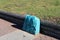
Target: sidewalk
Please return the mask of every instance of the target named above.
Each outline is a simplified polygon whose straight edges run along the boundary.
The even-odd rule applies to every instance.
[[[51,37],[41,34],[35,37],[34,35],[28,33],[18,29],[11,26],[11,25],[15,25],[14,24],[6,21],[2,19],[0,19],[0,40],[34,40],[32,39],[37,40],[35,39],[40,40],[58,40],[56,39]]]

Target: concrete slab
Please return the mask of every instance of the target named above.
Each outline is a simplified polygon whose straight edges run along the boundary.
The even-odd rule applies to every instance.
[[[11,25],[13,25],[13,23],[8,22],[4,20],[0,19],[0,36],[1,36],[14,31],[18,29],[12,27]]]
[[[10,25],[14,25],[14,24],[6,21],[2,19],[0,19],[0,40],[58,40],[52,37],[47,36],[42,34],[40,34],[36,36],[33,35],[23,31],[13,27]]]
[[[35,37],[34,36],[30,34],[20,30],[16,30],[16,31],[8,34],[0,37],[0,40],[31,40]]]
[[[0,40],[29,40],[33,39],[34,36],[33,35],[20,30],[11,26],[11,25],[15,25],[14,24],[1,19],[0,20]]]

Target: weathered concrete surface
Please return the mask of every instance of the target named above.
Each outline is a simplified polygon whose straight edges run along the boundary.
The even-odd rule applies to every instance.
[[[0,19],[0,40],[57,40],[57,39],[50,37],[49,37],[45,35],[40,34],[36,36],[33,35],[26,32],[20,30],[11,26],[12,25],[14,24],[9,22],[8,22],[4,20]]]
[[[13,26],[13,23],[10,23],[4,20],[0,19],[0,36],[1,36],[14,31],[18,29],[11,27],[12,24]]]
[[[51,37],[41,34],[37,35],[36,35],[34,39],[35,40],[59,40],[57,39],[56,39],[52,37]]]
[[[33,35],[26,32],[20,30],[11,26],[11,25],[15,25],[14,24],[1,19],[0,20],[0,40],[29,40],[33,39],[34,36]]]
[[[35,37],[34,36],[25,32],[20,30],[16,30],[16,31],[8,34],[0,37],[0,40],[31,40]]]

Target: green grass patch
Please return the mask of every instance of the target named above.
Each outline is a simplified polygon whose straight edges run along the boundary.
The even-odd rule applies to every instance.
[[[50,20],[51,16],[53,19],[55,17],[59,19],[60,21],[59,17],[60,19],[60,0],[0,0],[0,9],[4,10],[18,13],[23,14],[30,14],[38,16],[39,18],[48,20],[48,17],[50,21],[51,19]],[[56,19],[55,18],[55,20],[56,20]]]

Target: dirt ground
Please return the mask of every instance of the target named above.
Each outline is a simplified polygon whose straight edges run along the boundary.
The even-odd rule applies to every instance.
[[[0,40],[4,40],[3,38],[4,38],[3,36],[5,35],[10,34],[11,36],[9,36],[9,37],[7,36],[8,38],[7,40],[11,40],[12,37],[14,38],[14,36],[18,36],[18,38],[17,37],[15,37],[16,38],[15,40],[19,38],[21,39],[20,36],[17,35],[21,35],[22,34],[22,32],[20,32],[21,34],[15,35],[15,33],[11,35],[10,33],[11,33],[18,30],[19,29],[15,28],[10,25],[13,25],[13,23],[10,23],[10,22],[5,21],[6,20],[0,19]],[[28,39],[28,37],[31,39],[31,37],[33,38],[32,40],[58,40],[52,37],[51,37],[41,34],[35,36],[33,34],[34,38],[28,34],[26,33],[24,37],[26,36],[28,36],[28,37],[26,37],[25,39],[22,37],[22,40],[25,40],[26,39],[26,40]],[[3,37],[1,38],[1,37]],[[13,36],[14,35],[14,36]],[[29,36],[28,35],[29,35]],[[6,37],[6,36],[5,37]],[[5,38],[6,39],[6,38]],[[10,39],[9,39],[10,38]]]

